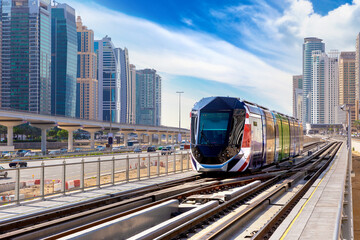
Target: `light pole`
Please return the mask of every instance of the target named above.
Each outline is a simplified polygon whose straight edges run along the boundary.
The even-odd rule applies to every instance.
[[[179,133],[178,138],[179,140],[181,125],[181,94],[185,92],[182,91],[177,91],[176,93],[180,94],[179,95]]]
[[[352,171],[352,151],[351,134],[351,113],[350,106],[348,106],[345,104],[339,107],[344,111],[348,112],[348,122],[347,139],[347,143],[349,154],[348,159],[349,157],[349,162],[350,174]]]

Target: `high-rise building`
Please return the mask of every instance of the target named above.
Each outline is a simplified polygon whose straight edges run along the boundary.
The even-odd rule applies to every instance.
[[[52,42],[51,49],[52,54],[51,69],[51,114],[60,115],[72,117],[75,117],[76,105],[76,87],[77,65],[77,36],[75,18],[75,10],[67,4],[58,4],[52,7],[51,14],[52,26],[51,31],[51,38]]]
[[[356,96],[355,98],[356,92],[355,88],[356,70],[355,72],[356,52],[341,52],[339,60],[339,105],[347,104],[351,110],[351,121],[353,122],[358,119],[358,115],[355,112],[355,102]]]
[[[358,33],[356,40],[356,45],[355,70],[355,81],[356,79],[355,86],[356,94],[355,99],[356,97],[355,106],[357,118],[358,120],[359,118],[359,110],[360,92],[360,33]]]
[[[106,36],[100,40],[96,40],[94,43],[94,49],[97,55],[98,63],[98,85],[99,99],[98,103],[99,115],[99,120],[116,122],[120,122],[120,88],[121,84],[120,75],[120,61],[121,49],[115,48],[112,42],[110,37]]]
[[[156,70],[152,69],[146,69],[142,70],[137,70],[136,73],[136,124],[147,125],[152,125],[159,126],[161,123],[161,77],[156,74]]]
[[[325,77],[326,75],[325,84],[325,123],[332,124],[337,123],[336,118],[335,110],[339,104],[339,62],[339,53],[336,49],[328,53]]]
[[[97,57],[94,51],[94,34],[93,30],[89,29],[85,26],[82,23],[81,17],[78,15],[76,24],[77,28],[77,92],[76,117],[84,119],[97,120],[98,118],[98,91],[97,68]]]
[[[315,37],[304,38],[303,51],[303,100],[302,117],[303,117],[302,121],[304,125],[311,122],[312,107],[311,98],[312,100],[311,94],[313,90],[312,87],[313,80],[312,79],[313,67],[312,56],[312,52],[316,50],[320,50],[321,52],[325,52],[325,45],[322,41],[322,39],[314,38]]]
[[[317,51],[312,51],[312,64],[313,62],[312,70],[312,77],[311,108],[311,119],[310,123],[321,124],[325,123],[325,87],[327,60],[327,55],[323,52],[319,50],[315,50]]]
[[[130,69],[130,79],[128,87],[128,109],[127,107],[128,113],[128,123],[131,124],[136,124],[136,69],[135,65],[131,64],[129,65]]]
[[[329,55],[319,50],[317,50],[312,52],[312,60],[313,64],[312,73],[312,83],[311,102],[312,106],[311,123],[320,124],[329,124],[336,123],[335,109],[338,105],[339,94],[338,93],[339,89],[338,87],[339,83],[338,80],[339,76],[338,65],[338,58],[339,54],[338,51],[334,50],[329,53]]]
[[[120,77],[121,81],[120,100],[120,122],[123,123],[129,123],[129,119],[131,99],[131,89],[132,85],[130,81],[130,73],[129,62],[128,51],[125,47],[123,51],[120,47],[119,49],[120,59]]]
[[[295,75],[297,76],[293,76],[293,116],[294,117],[298,119],[302,120],[301,110],[302,106],[299,107],[299,102],[300,100],[302,104],[302,94],[303,80],[303,76],[301,75]]]
[[[1,107],[7,109],[23,110],[43,114],[51,114],[51,9],[50,0],[2,0],[0,6],[1,12],[0,16],[1,56]]]

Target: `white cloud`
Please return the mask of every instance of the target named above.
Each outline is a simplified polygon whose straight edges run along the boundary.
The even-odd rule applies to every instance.
[[[251,19],[251,24],[244,25],[241,20],[233,23],[234,29],[238,29],[239,33],[243,34],[243,42],[251,49],[263,54],[265,61],[276,67],[295,74],[300,74],[302,70],[302,45],[304,37],[317,37],[323,39],[326,46],[326,50],[337,49],[341,51],[354,51],[356,35],[360,30],[360,1],[356,0],[351,4],[344,4],[333,10],[324,16],[315,13],[312,4],[309,0],[287,0],[283,5],[283,10],[280,14],[279,9],[273,8],[263,1],[259,1],[247,8],[247,16],[255,15]],[[232,8],[223,10],[230,14],[236,14],[237,5]]]
[[[351,4],[345,4],[335,9],[324,16],[315,13],[311,2],[307,0],[288,0],[282,5],[282,9],[276,9],[262,0],[256,1],[255,5],[237,6],[218,11],[212,10],[209,14],[220,19],[221,24],[230,19],[232,28],[242,36],[242,40],[250,49],[262,53],[260,57],[212,36],[185,29],[177,30],[169,29],[143,19],[132,17],[103,7],[92,3],[83,4],[73,0],[67,2],[76,9],[78,14],[82,16],[84,24],[93,29],[97,38],[107,35],[111,36],[116,46],[121,47],[125,46],[129,49],[130,61],[139,68],[153,68],[171,75],[183,75],[196,77],[229,84],[245,89],[252,89],[255,96],[268,100],[269,104],[291,112],[291,75],[302,73],[302,45],[304,37],[318,37],[324,40],[327,50],[336,49],[343,51],[355,50],[355,43],[356,35],[360,30],[360,0],[356,0]],[[177,95],[170,89],[163,94],[163,124],[176,126],[178,121],[177,108]],[[197,97],[191,98],[184,98],[183,104],[188,108],[192,106]],[[246,16],[252,23],[242,22],[240,16]],[[189,25],[193,24],[190,19],[182,19]],[[188,122],[188,117],[184,117],[183,121],[188,123]]]
[[[193,21],[190,19],[186,18],[182,18],[182,23],[183,21],[186,25],[190,26],[194,26]]]
[[[291,86],[290,75],[267,64],[259,58],[226,42],[207,35],[188,30],[178,31],[170,30],[146,20],[128,16],[92,3],[83,4],[73,1],[67,2],[76,9],[78,15],[82,16],[83,24],[94,30],[97,39],[109,34],[116,46],[121,47],[125,46],[129,49],[130,61],[139,68],[150,67],[169,74],[191,76],[231,84],[235,86],[249,87],[255,89],[254,94],[273,102],[290,113],[291,105]],[[178,121],[173,116],[171,120],[163,116],[165,126]],[[176,95],[164,94],[163,101],[167,101],[171,98],[177,99]]]

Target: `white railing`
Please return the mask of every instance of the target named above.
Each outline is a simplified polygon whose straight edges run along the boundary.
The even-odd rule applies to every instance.
[[[7,173],[16,181],[0,184],[0,204],[15,203],[20,204],[21,201],[38,198],[43,199],[51,195],[66,194],[72,191],[84,191],[88,189],[114,185],[118,183],[122,183],[164,175],[191,170],[189,152],[180,152],[169,155],[161,155],[160,153],[141,155],[134,157],[128,155],[108,156],[100,157],[95,160],[83,158],[79,161],[71,163],[64,161],[60,164],[45,165],[43,161],[40,166],[28,167],[17,167],[13,169],[6,169]]]

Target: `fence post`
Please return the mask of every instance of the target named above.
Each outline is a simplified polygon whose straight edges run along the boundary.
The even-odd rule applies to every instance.
[[[189,151],[187,151],[187,170],[191,169],[190,168],[190,166],[189,165],[191,156]]]
[[[15,193],[15,200],[18,205],[20,204],[20,167],[18,163],[16,166],[16,176]]]
[[[140,180],[140,155],[138,155],[138,158],[137,161],[138,159],[137,164],[137,179]]]
[[[45,181],[44,183],[45,175],[45,165],[43,161],[41,164],[41,168],[40,183],[40,189],[41,199],[44,200],[45,190]]]
[[[157,176],[160,176],[160,153],[158,153],[157,158]]]
[[[168,175],[168,155],[166,152],[166,157],[165,170],[165,174]]]
[[[176,154],[174,151],[173,160],[173,168],[175,174],[176,171]]]
[[[84,158],[82,158],[81,163],[81,171],[80,169],[81,178],[80,187],[83,192],[85,188],[85,163]]]
[[[127,153],[126,160],[126,182],[129,182],[129,173],[130,165],[129,160],[129,156]]]
[[[150,178],[151,173],[150,172],[150,168],[151,158],[149,153],[148,156],[148,162],[147,166],[148,164],[147,168],[148,174],[148,178]]]
[[[181,157],[180,160],[181,158],[180,163],[181,167],[180,168],[181,172],[183,172],[183,152],[179,153],[181,154],[180,157]]]
[[[112,166],[111,170],[112,168],[111,177],[111,182],[113,186],[115,183],[115,158],[113,155],[112,160]]]
[[[99,156],[97,163],[97,179],[96,183],[98,188],[100,188],[100,183],[101,185],[100,180],[100,176],[101,178],[100,173],[100,169],[101,165],[100,167],[101,161]]]
[[[62,191],[65,196],[66,192],[66,162],[64,158],[63,163],[63,167],[62,182]]]

